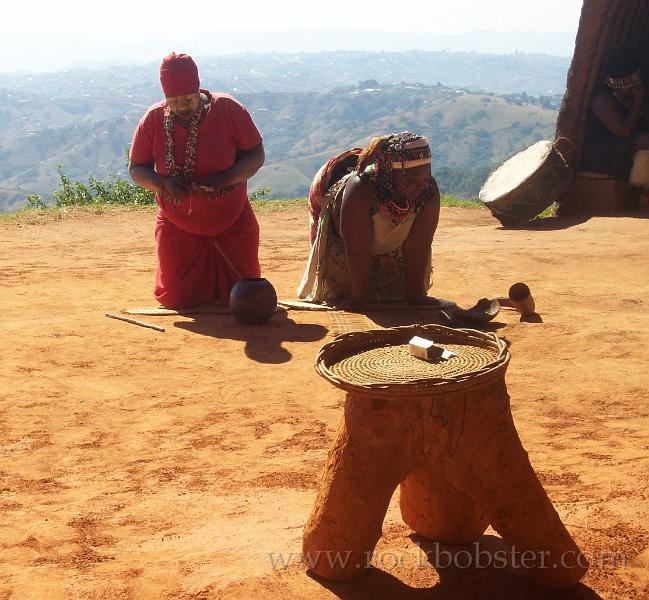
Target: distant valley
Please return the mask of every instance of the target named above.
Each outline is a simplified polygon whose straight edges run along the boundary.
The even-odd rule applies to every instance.
[[[475,53],[420,52],[368,53],[356,52],[301,54],[242,55],[205,58],[198,61],[204,88],[232,93],[249,108],[266,141],[267,164],[251,183],[251,189],[269,186],[273,197],[304,196],[314,172],[330,156],[350,146],[363,144],[375,134],[410,129],[430,136],[433,153],[433,171],[445,192],[473,196],[492,167],[514,152],[538,140],[552,137],[568,66],[567,58],[538,55],[483,55]],[[101,179],[110,173],[125,176],[125,151],[135,126],[146,107],[161,97],[156,65],[111,67],[98,71],[77,70],[39,75],[0,75],[0,211],[19,207],[30,192],[47,196],[59,186],[57,164],[73,179],[85,180],[89,173]]]

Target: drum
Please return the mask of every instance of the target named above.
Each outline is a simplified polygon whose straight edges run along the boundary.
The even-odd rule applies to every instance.
[[[545,140],[536,143],[508,159],[491,174],[480,191],[479,198],[490,210],[493,215],[505,226],[512,225],[532,219],[559,198],[572,179],[573,171],[551,141]]]

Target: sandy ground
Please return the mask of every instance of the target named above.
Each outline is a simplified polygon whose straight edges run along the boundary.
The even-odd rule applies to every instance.
[[[331,314],[315,312],[278,313],[266,328],[241,327],[229,315],[142,318],[167,327],[163,334],[105,318],[104,312],[154,304],[151,294],[155,261],[151,212],[80,213],[45,225],[0,225],[0,462],[0,599],[252,598],[349,599],[649,599],[649,400],[647,390],[649,221],[641,218],[594,218],[566,227],[550,222],[542,229],[504,231],[484,210],[444,209],[435,245],[435,294],[467,307],[483,296],[505,294],[511,283],[524,280],[531,286],[543,323],[521,323],[513,311],[502,311],[493,327],[511,343],[512,361],[507,378],[516,425],[530,458],[564,522],[594,564],[581,586],[566,594],[539,591],[508,570],[433,568],[424,556],[425,541],[417,540],[401,522],[395,497],[388,512],[374,570],[353,584],[331,584],[309,577],[299,562],[301,529],[310,510],[326,454],[341,417],[343,394],[313,373],[313,358],[320,345],[331,339]],[[300,277],[307,246],[305,216],[301,211],[261,214],[263,268],[283,298],[291,296]],[[490,531],[483,542],[498,543]]]

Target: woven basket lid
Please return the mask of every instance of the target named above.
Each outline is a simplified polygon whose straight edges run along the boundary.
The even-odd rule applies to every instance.
[[[416,325],[410,326],[344,333],[322,347],[316,358],[315,367],[318,373],[336,386],[348,391],[361,392],[370,392],[374,395],[427,396],[485,383],[487,379],[503,378],[510,357],[506,344],[495,334],[466,329],[454,329],[436,325]],[[413,336],[423,337],[443,346],[458,355],[447,360],[425,361],[410,354],[408,343]]]

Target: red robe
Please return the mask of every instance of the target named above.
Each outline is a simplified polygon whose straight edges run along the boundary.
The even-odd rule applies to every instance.
[[[228,306],[230,290],[239,278],[228,265],[215,245],[215,240],[242,277],[259,277],[261,272],[258,257],[259,227],[248,199],[246,185],[242,184],[219,198],[209,199],[201,194],[196,194],[176,206],[155,195],[159,207],[155,232],[158,257],[158,265],[154,295],[164,307],[179,309],[220,301]],[[196,164],[191,181],[201,185],[208,177],[232,167],[238,151],[248,150],[262,143],[262,138],[246,108],[229,95],[204,92],[211,95],[211,109],[199,126]],[[164,128],[165,100],[150,107],[139,123],[133,137],[129,160],[135,165],[151,165],[160,175],[169,175],[165,162],[166,138]],[[175,161],[179,167],[184,166],[188,129],[174,124]]]

